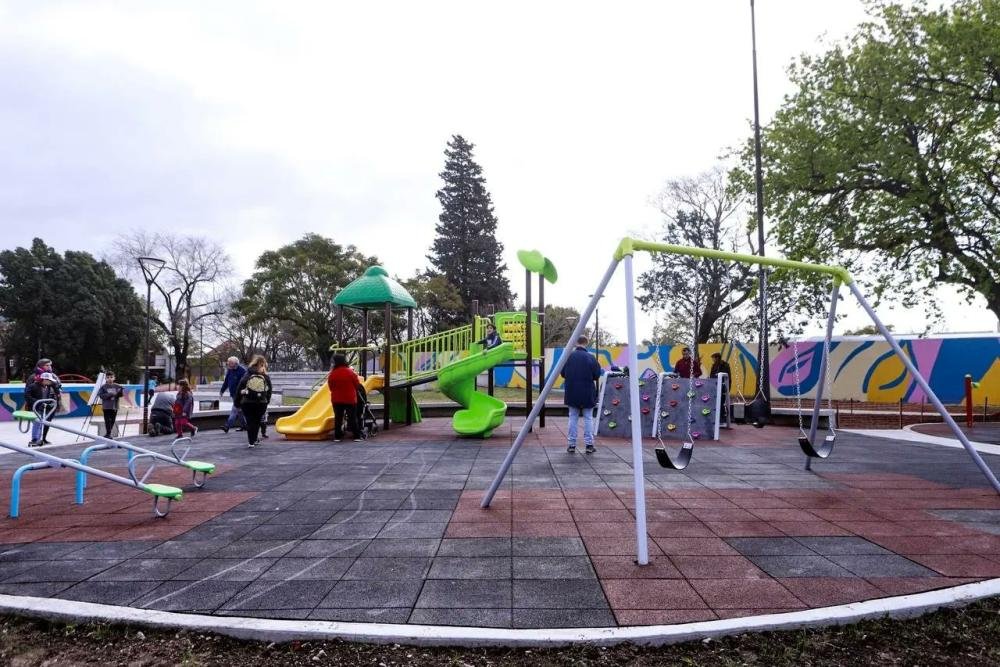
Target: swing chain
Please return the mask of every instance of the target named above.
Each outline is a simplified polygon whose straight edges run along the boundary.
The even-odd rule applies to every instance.
[[[801,435],[805,436],[802,404],[801,387],[801,382],[799,366],[800,362],[799,357],[797,339],[792,338],[793,364],[793,371],[796,393],[796,405],[798,421],[798,425]]]

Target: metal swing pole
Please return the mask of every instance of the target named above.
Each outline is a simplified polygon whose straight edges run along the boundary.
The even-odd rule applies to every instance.
[[[831,295],[831,303],[823,347],[820,370],[810,425],[809,438],[810,443],[815,443],[818,430],[818,424],[821,402],[829,365],[829,358],[830,342],[835,321],[837,304],[840,286],[840,279],[834,277]],[[807,456],[806,460],[805,469],[810,471],[812,458]],[[833,415],[829,415],[828,420],[833,419]]]
[[[581,315],[568,342],[559,358],[555,363],[543,388],[511,446],[494,479],[479,505],[483,508],[489,507],[490,503],[503,480],[545,402],[576,344],[576,339],[583,333],[585,326],[595,309],[596,304],[601,297],[615,271],[620,260],[616,256],[608,268],[593,296],[584,311]]]
[[[635,316],[635,309],[632,254],[624,255],[628,343],[630,406],[630,418],[633,464],[636,543],[636,562],[640,565],[647,565],[649,561],[646,528],[646,516],[641,424],[637,342]]]
[[[1000,495],[1000,482],[937,397],[911,360],[903,351],[853,281],[849,285],[853,293],[898,357],[912,376],[914,380],[926,394],[930,401],[992,486],[996,492]]]

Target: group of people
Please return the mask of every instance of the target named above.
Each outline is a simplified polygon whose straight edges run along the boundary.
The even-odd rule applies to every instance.
[[[680,378],[701,378],[703,373],[700,358],[692,358],[690,347],[684,347],[682,350],[682,356],[676,363],[674,367],[674,371]],[[728,362],[722,359],[721,353],[716,352],[711,355],[712,361],[709,377],[716,378],[723,373],[731,377],[731,368]]]
[[[219,395],[222,396],[228,391],[232,400],[232,407],[222,430],[227,433],[234,427],[238,430],[244,427],[250,449],[260,444],[261,439],[267,439],[268,406],[272,397],[273,387],[268,371],[267,359],[261,355],[255,355],[247,366],[243,366],[236,357],[232,356],[227,359],[227,369]]]

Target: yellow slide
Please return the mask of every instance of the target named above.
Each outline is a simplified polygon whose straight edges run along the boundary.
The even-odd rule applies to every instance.
[[[322,440],[327,439],[334,426],[333,410],[328,386],[325,381],[316,392],[293,414],[278,419],[275,426],[277,431],[292,440]],[[369,377],[363,381],[364,389],[369,393],[374,390],[380,390],[383,385],[384,378],[380,375]]]

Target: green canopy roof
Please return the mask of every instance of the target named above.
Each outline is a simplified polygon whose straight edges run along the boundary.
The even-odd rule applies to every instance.
[[[387,271],[379,266],[372,266],[365,271],[364,275],[347,285],[333,300],[334,305],[357,308],[371,308],[384,307],[386,303],[399,308],[416,308],[416,302],[403,286],[389,277]]]

